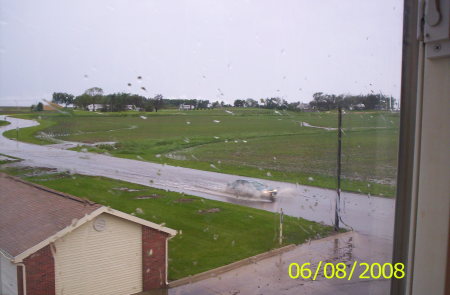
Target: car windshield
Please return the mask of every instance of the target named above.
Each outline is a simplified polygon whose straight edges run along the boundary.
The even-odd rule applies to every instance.
[[[266,189],[268,188],[264,185],[260,183],[256,182],[248,182],[252,185],[256,188],[256,189],[261,191],[262,190]]]

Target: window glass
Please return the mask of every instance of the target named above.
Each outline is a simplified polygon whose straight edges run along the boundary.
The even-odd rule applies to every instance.
[[[103,217],[100,230],[92,231],[82,241],[77,217],[72,225],[74,232],[54,244],[56,294],[92,294],[135,293],[152,289],[171,294],[388,294],[391,277],[402,273],[391,264],[397,167],[403,4],[402,0],[362,1],[274,1],[224,1],[142,1],[93,1],[19,0],[0,3],[0,171],[46,187],[92,201],[127,214],[130,229]],[[157,244],[156,236],[133,236],[136,220],[150,221],[156,233],[163,227],[178,231],[166,244]],[[65,265],[70,259],[61,254],[72,246],[72,239],[81,256],[92,257],[72,266]],[[121,242],[128,241],[131,251],[142,248],[142,259],[126,258]],[[115,256],[123,268],[114,268]],[[105,275],[89,275],[100,271]]]

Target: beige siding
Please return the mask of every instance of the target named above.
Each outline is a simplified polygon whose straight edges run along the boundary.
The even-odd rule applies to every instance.
[[[1,254],[0,255],[0,294],[3,295],[17,295],[17,269],[16,265],[12,263]]]
[[[130,294],[142,291],[142,238],[141,225],[105,213],[96,218],[103,218],[107,225],[103,231],[97,231],[94,227],[95,219],[83,225],[55,242],[55,267],[56,295],[87,295],[91,294],[100,295],[119,295]]]

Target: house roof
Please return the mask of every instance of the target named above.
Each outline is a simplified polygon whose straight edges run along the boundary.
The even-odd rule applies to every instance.
[[[176,231],[125,213],[67,194],[56,191],[51,189],[0,173],[0,251],[15,262],[19,262],[26,257],[101,214],[106,213],[164,232],[171,236],[175,235]]]

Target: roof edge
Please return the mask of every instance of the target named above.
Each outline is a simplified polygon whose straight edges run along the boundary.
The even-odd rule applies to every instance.
[[[71,232],[77,228],[85,223],[90,221],[102,213],[106,211],[106,207],[102,206],[89,214],[85,214],[85,216],[51,236],[42,241],[14,257],[13,260],[14,263],[19,263],[23,261],[23,259],[36,252],[53,242]]]
[[[177,231],[143,219],[131,215],[105,206],[102,206],[91,213],[86,215],[77,221],[44,240],[37,244],[14,257],[11,258],[14,263],[19,263],[23,261],[23,259],[36,252],[48,245],[54,242],[60,238],[68,234],[82,225],[92,220],[96,217],[103,213],[106,213],[129,221],[158,230],[168,234],[170,238],[177,234]]]
[[[107,209],[106,213],[108,213],[115,216],[146,226],[166,233],[171,237],[176,235],[177,231],[173,229],[166,227],[163,226],[141,218],[134,216],[124,212],[107,207]]]
[[[13,260],[13,256],[10,254],[5,250],[0,248],[0,254],[4,256],[7,259],[11,261]]]

